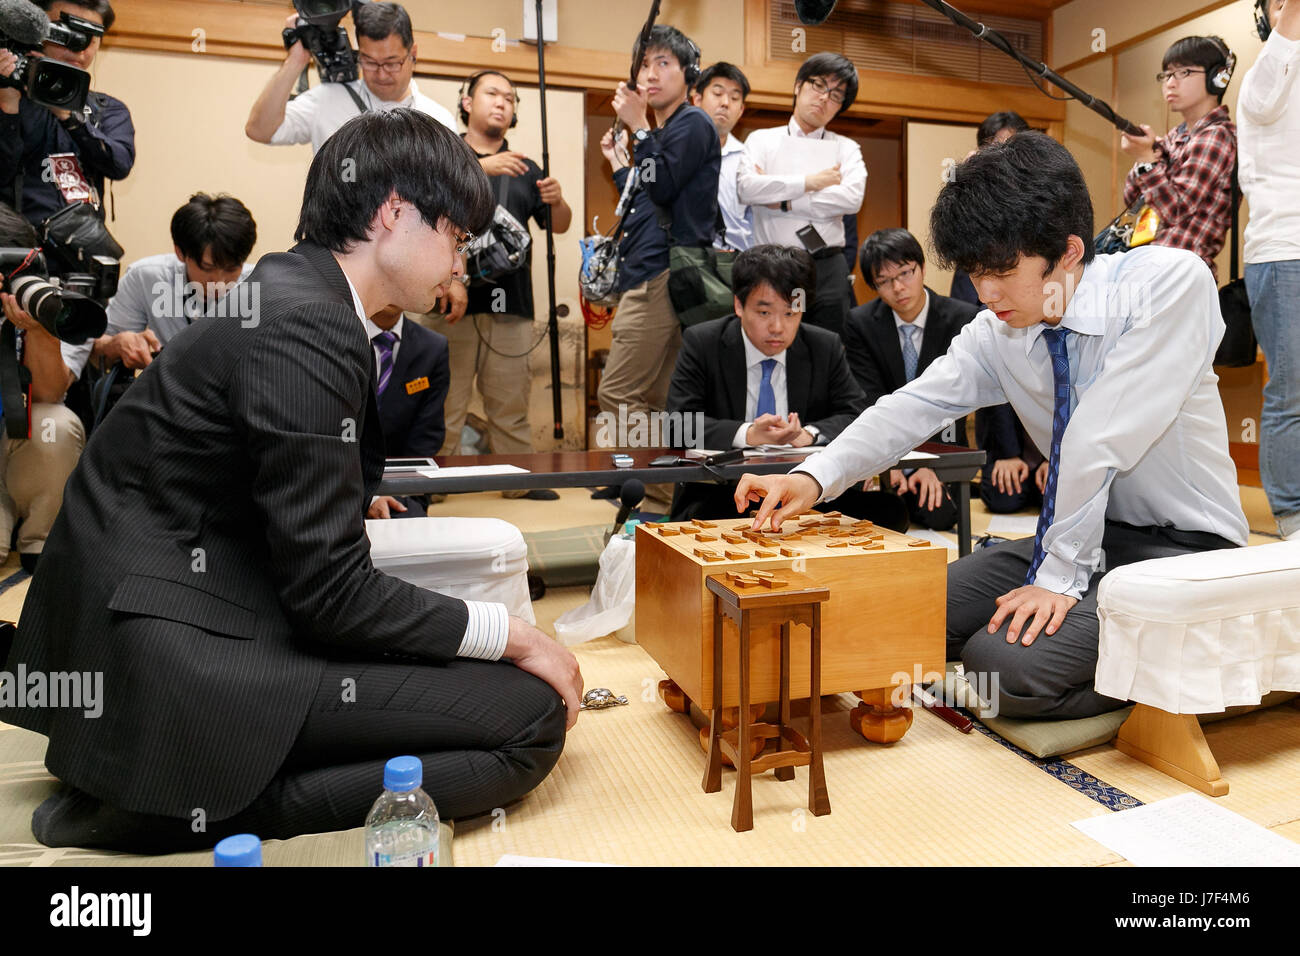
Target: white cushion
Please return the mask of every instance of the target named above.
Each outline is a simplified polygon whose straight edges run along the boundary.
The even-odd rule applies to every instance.
[[[1270,691],[1300,691],[1300,542],[1283,542],[1268,545],[1211,551],[1139,562],[1112,570],[1103,578],[1098,591],[1100,639],[1095,685],[1098,693],[1122,700],[1132,700],[1178,714],[1218,713],[1231,706],[1255,705]]]
[[[505,604],[510,614],[535,624],[527,582],[527,546],[519,529],[505,521],[491,518],[425,517],[365,521],[370,542],[372,563],[379,570],[412,584],[463,600],[492,601]]]

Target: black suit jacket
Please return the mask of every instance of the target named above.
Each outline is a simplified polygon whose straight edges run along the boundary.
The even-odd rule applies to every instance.
[[[734,315],[694,325],[683,333],[682,346],[672,378],[667,403],[669,411],[704,413],[704,446],[713,449],[731,449],[736,430],[746,419],[746,365],[740,318]],[[785,356],[788,411],[798,414],[802,423],[815,425],[830,442],[865,408],[863,395],[851,373],[838,334],[803,322]]]
[[[907,384],[899,335],[892,310],[878,298],[851,310],[844,329],[844,343],[850,367],[866,397],[866,405],[872,406],[881,398]],[[926,287],[931,300],[918,356],[918,377],[936,359],[947,351],[952,340],[980,310],[965,302],[937,294]],[[965,418],[957,422],[956,444],[967,444]]]
[[[439,454],[445,435],[444,405],[450,381],[448,341],[445,336],[404,318],[402,325],[402,335],[389,384],[378,403],[387,456],[392,457],[431,457]],[[408,385],[416,389],[409,392]]]
[[[439,663],[454,658],[468,620],[465,604],[386,576],[372,567],[362,514],[382,472],[383,446],[376,405],[374,355],[341,270],[328,250],[302,244],[290,252],[263,257],[248,281],[261,291],[257,319],[212,319],[187,327],[140,377],[93,435],[66,486],[62,505],[30,588],[6,669],[103,672],[103,716],[88,720],[79,709],[0,708],[0,718],[50,736],[45,766],[60,779],[123,809],[188,818],[197,807],[216,821],[245,808],[280,768],[312,703],[327,655],[403,655]]]

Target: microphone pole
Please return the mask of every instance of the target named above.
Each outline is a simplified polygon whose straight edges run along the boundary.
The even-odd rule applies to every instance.
[[[1124,132],[1139,136],[1147,135],[1140,127],[1118,114],[1105,102],[1097,99],[1053,71],[1044,63],[1036,61],[1015,49],[1009,41],[999,33],[972,19],[942,0],[920,0],[925,4],[946,16],[955,23],[1019,62],[1029,71],[1053,84]]]
[[[549,299],[548,325],[553,403],[553,437],[557,440],[563,439],[564,433],[561,388],[561,367],[560,362],[558,316],[555,285],[555,255],[552,210],[548,207],[546,227],[547,257],[546,263]],[[544,52],[545,36],[543,13],[543,0],[535,0],[540,110],[542,137],[542,164],[544,179],[550,176]]]

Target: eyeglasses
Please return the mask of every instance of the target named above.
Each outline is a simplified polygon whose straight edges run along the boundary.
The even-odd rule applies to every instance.
[[[838,105],[842,105],[845,99],[843,88],[831,89],[825,81],[820,77],[814,77],[808,81],[817,95],[824,96],[828,96],[831,101]]]
[[[907,283],[914,277],[919,266],[913,265],[890,277],[876,276],[876,284],[878,287],[888,285],[892,287],[898,287],[905,288]]]
[[[407,61],[413,57],[411,53],[398,60],[392,60],[380,62],[365,56],[358,56],[358,62],[362,69],[368,72],[373,72],[391,75],[397,74]]]
[[[1207,71],[1203,69],[1180,68],[1176,70],[1157,73],[1155,77],[1158,82],[1162,85],[1172,78],[1175,78],[1181,81],[1194,74],[1203,74]]]

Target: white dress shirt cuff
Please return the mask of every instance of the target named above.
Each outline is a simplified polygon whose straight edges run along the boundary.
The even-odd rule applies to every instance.
[[[467,658],[494,661],[501,660],[507,645],[509,623],[507,609],[503,603],[465,600],[468,613],[468,623],[456,656]]]
[[[747,447],[747,433],[752,423],[748,422],[742,422],[733,437],[732,448],[742,448]]]
[[[1091,575],[1088,569],[1048,552],[1038,569],[1033,584],[1044,589],[1079,599],[1087,588]]]
[[[823,452],[809,457],[804,463],[793,469],[790,474],[804,472],[818,482],[823,492],[819,502],[831,499],[842,493],[854,481],[845,479],[841,469],[832,461],[827,453]]]

